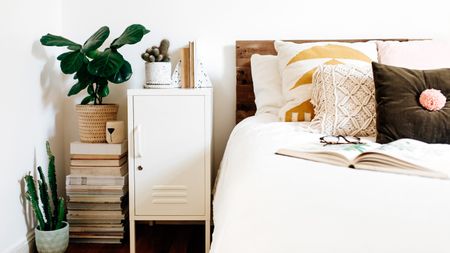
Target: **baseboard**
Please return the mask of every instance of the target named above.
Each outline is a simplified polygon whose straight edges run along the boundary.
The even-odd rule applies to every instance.
[[[27,235],[25,239],[15,245],[14,245],[5,251],[7,253],[31,253],[35,252],[34,233],[34,229],[27,234]]]

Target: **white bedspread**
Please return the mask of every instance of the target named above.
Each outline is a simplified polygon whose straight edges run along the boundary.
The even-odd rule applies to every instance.
[[[403,253],[445,253],[450,253],[450,180],[441,180],[360,170],[355,170],[275,155],[277,149],[295,143],[300,143],[318,139],[322,135],[302,132],[302,123],[291,123],[275,122],[275,118],[269,115],[261,115],[256,117],[249,118],[239,124],[232,133],[222,161],[220,175],[213,204],[215,229],[213,235],[211,252],[216,253],[277,253],[281,252],[298,253]]]

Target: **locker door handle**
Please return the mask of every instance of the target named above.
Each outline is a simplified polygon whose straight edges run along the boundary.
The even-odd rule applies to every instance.
[[[137,158],[141,158],[142,157],[141,146],[141,127],[142,129],[141,125],[137,125],[135,131],[135,138],[136,152],[136,156]]]
[[[142,169],[144,168],[140,165],[136,168],[140,171],[144,170]]]

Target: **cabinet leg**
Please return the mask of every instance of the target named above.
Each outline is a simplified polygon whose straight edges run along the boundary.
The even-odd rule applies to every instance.
[[[211,234],[211,230],[210,232],[211,227],[210,220],[206,220],[205,223],[205,253],[209,253],[210,248]]]
[[[129,240],[130,246],[130,253],[135,253],[135,249],[136,245],[135,246],[136,238],[136,234],[135,236],[136,231],[135,226],[135,222],[134,220],[130,220],[129,223],[130,236]]]

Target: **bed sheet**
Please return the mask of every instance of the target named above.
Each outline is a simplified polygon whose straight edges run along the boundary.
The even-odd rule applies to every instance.
[[[336,253],[393,252],[421,253],[425,252],[444,253],[450,252],[450,181],[369,171],[356,170],[276,155],[273,153],[279,148],[318,140],[321,134],[308,132],[308,123],[294,123],[278,122],[275,116],[268,114],[262,114],[246,119],[236,126],[231,135],[222,161],[215,193],[213,205],[214,230],[211,248],[211,253],[262,253],[277,252]]]

